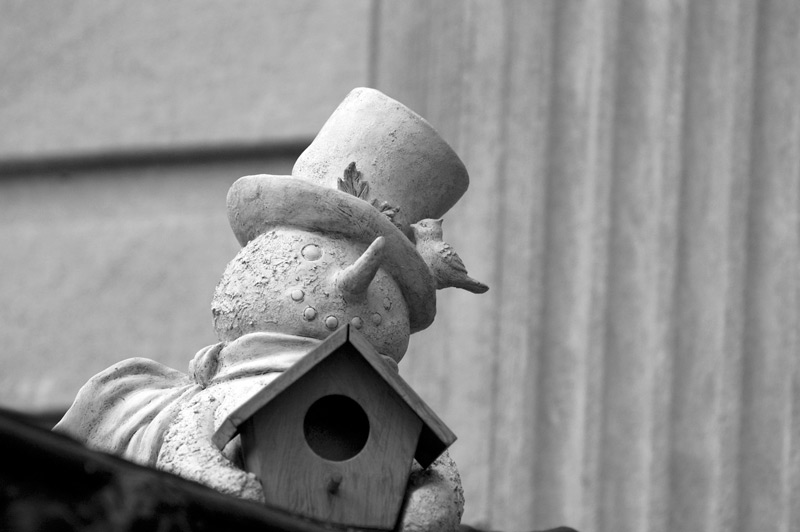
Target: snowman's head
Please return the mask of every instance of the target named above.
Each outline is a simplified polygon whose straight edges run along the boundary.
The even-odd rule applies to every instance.
[[[230,341],[250,332],[277,332],[321,339],[325,338],[338,328],[349,323],[368,338],[377,351],[399,362],[405,353],[410,335],[409,310],[398,283],[380,265],[382,239],[369,246],[341,237],[285,227],[272,229],[250,241],[228,265],[215,291],[212,308],[215,329],[221,341]]]

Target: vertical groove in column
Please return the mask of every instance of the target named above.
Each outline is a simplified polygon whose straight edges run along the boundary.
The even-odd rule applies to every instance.
[[[741,438],[740,531],[788,530],[791,507],[791,449],[792,421],[792,396],[799,349],[797,331],[798,317],[797,271],[798,191],[800,113],[798,57],[800,7],[795,2],[776,2],[759,3],[751,178],[747,249],[748,263],[746,272],[744,340],[742,433]]]
[[[598,14],[595,40],[596,45],[592,55],[592,74],[589,81],[593,98],[586,128],[591,132],[588,150],[589,171],[595,182],[595,214],[590,231],[592,242],[592,269],[590,313],[587,332],[586,374],[585,435],[581,481],[584,487],[580,517],[576,529],[589,532],[598,530],[603,500],[601,470],[603,431],[604,392],[608,295],[608,269],[610,258],[611,194],[615,105],[615,87],[617,76],[617,35],[619,24],[618,0],[605,0],[597,3]]]
[[[463,5],[468,11],[465,18],[465,26],[471,38],[465,44],[464,76],[472,81],[461,88],[463,107],[459,142],[456,148],[473,177],[469,192],[453,211],[452,221],[460,227],[452,242],[474,276],[502,289],[497,258],[502,252],[503,242],[497,239],[498,225],[502,219],[504,186],[503,182],[506,148],[502,141],[504,136],[502,117],[506,87],[504,64],[501,54],[507,49],[507,38],[502,9],[497,5],[480,2],[469,2]],[[449,320],[455,320],[453,343],[461,348],[460,356],[470,368],[466,367],[458,373],[459,383],[464,389],[460,392],[471,399],[475,408],[470,412],[461,414],[461,424],[475,440],[470,453],[458,455],[465,474],[470,478],[469,493],[475,494],[471,510],[479,522],[489,521],[492,515],[491,502],[495,476],[492,461],[492,427],[497,414],[492,408],[496,392],[491,386],[496,383],[494,375],[505,354],[496,352],[497,314],[502,304],[496,291],[491,291],[481,297],[459,291],[451,295],[453,305],[441,308]],[[473,256],[478,262],[469,262]]]
[[[592,144],[596,132],[589,128],[598,99],[595,66],[595,50],[604,48],[596,21],[601,17],[598,3],[555,2],[551,117],[548,135],[545,238],[546,246],[542,264],[545,272],[541,321],[542,325],[536,405],[537,421],[535,465],[536,487],[534,494],[535,526],[543,528],[565,523],[581,514],[584,495],[584,444],[586,433],[587,355],[592,303],[594,218],[596,214],[597,174],[590,158]]]
[[[726,313],[731,287],[729,272],[729,228],[731,196],[731,178],[735,144],[733,128],[737,102],[735,98],[737,56],[738,6],[731,2],[691,3],[688,30],[686,93],[683,138],[683,166],[676,294],[676,326],[672,404],[672,439],[669,451],[671,516],[669,528],[677,530],[718,530],[719,480],[721,471],[720,418],[725,358]]]
[[[797,359],[800,352],[800,266],[800,180],[800,65],[796,60],[800,51],[800,7],[795,3],[785,5],[786,12],[782,16],[783,25],[778,27],[789,39],[782,52],[784,60],[794,57],[794,61],[789,59],[788,65],[786,94],[781,96],[793,110],[790,133],[784,141],[785,148],[777,153],[788,152],[790,160],[784,169],[784,197],[781,203],[787,218],[782,225],[782,245],[787,248],[783,273],[785,277],[783,300],[790,310],[784,317],[783,325],[787,326],[783,339],[790,366],[789,389],[790,428],[784,453],[787,464],[785,485],[787,506],[783,514],[786,520],[785,530],[797,530],[800,525],[800,364]]]
[[[664,184],[663,152],[665,141],[663,135],[666,100],[663,88],[667,78],[670,8],[668,4],[642,4],[638,2],[622,2],[619,11],[620,21],[618,49],[613,158],[612,202],[606,344],[601,482],[602,501],[598,529],[605,531],[635,531],[647,529],[652,480],[650,470],[653,457],[654,360],[659,340],[659,293],[660,257],[659,241],[663,212],[661,195]]]
[[[686,81],[686,57],[689,2],[673,2],[668,18],[667,66],[663,89],[664,111],[662,126],[663,142],[662,154],[663,178],[660,188],[661,209],[658,248],[659,257],[655,338],[653,357],[654,382],[652,420],[652,459],[650,467],[650,492],[647,511],[648,531],[653,532],[670,532],[670,470],[669,451],[673,431],[670,421],[670,413],[673,396],[675,337],[675,302],[680,220],[679,216],[684,152],[682,142],[683,135]]]
[[[505,82],[504,105],[502,121],[506,146],[503,195],[497,208],[502,213],[498,236],[501,245],[498,266],[499,284],[491,288],[497,296],[496,322],[497,383],[494,387],[492,472],[493,478],[504,480],[493,482],[490,502],[492,526],[497,529],[516,530],[532,527],[534,520],[532,500],[536,495],[534,468],[536,420],[535,414],[537,361],[540,339],[539,309],[542,304],[542,258],[544,254],[544,231],[546,160],[546,141],[548,126],[550,59],[552,32],[552,2],[508,2],[505,20],[508,42],[505,54],[508,78]]]
[[[742,375],[746,277],[748,218],[751,158],[755,55],[756,15],[757,4],[746,1],[738,2],[735,40],[736,70],[731,93],[735,103],[733,108],[730,199],[727,240],[728,284],[724,329],[722,366],[720,370],[720,394],[717,427],[718,472],[716,478],[716,515],[713,516],[716,530],[731,532],[738,527],[739,492],[742,407]]]
[[[490,471],[490,476],[496,476],[499,471],[498,467],[524,440],[525,434],[506,434],[519,439],[513,443],[509,438],[498,437],[507,426],[501,418],[500,410],[509,407],[508,399],[515,400],[503,394],[503,390],[514,384],[504,381],[507,377],[503,370],[510,357],[506,356],[501,335],[505,320],[513,317],[502,313],[508,307],[503,297],[511,280],[505,274],[504,268],[507,263],[509,242],[504,238],[506,227],[515,213],[506,208],[508,190],[513,187],[514,183],[509,183],[508,176],[509,139],[507,121],[509,107],[511,63],[511,33],[509,4],[503,4],[499,10],[499,22],[503,28],[503,38],[497,43],[502,59],[499,63],[498,90],[499,101],[498,114],[498,130],[499,156],[497,160],[496,172],[497,204],[494,206],[498,214],[498,225],[493,228],[495,241],[497,245],[497,254],[493,257],[494,285],[492,296],[494,307],[499,310],[487,324],[492,330],[492,364],[489,384],[490,404],[488,455]],[[498,509],[492,502],[496,498],[497,484],[492,484],[487,493],[488,509],[488,521],[494,523],[503,518],[498,515]],[[528,395],[520,389],[516,396],[517,405],[524,405]],[[521,457],[518,451],[515,456]]]

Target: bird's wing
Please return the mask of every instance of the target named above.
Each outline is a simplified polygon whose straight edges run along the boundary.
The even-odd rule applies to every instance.
[[[466,268],[462,260],[455,251],[453,247],[446,242],[442,242],[439,247],[439,252],[449,267],[458,272],[465,274],[467,274]]]

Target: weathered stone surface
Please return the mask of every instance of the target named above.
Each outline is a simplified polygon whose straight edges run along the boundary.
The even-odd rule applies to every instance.
[[[338,276],[358,259],[367,246],[357,246],[342,237],[282,227],[260,235],[245,246],[226,269],[215,291],[212,307],[215,328],[220,341],[229,341],[254,331],[271,331],[323,339],[341,326],[350,323],[368,337],[375,349],[399,362],[405,353],[410,335],[408,306],[396,282],[385,270],[379,268],[362,294],[344,294],[338,284]]]
[[[416,464],[410,478],[404,506],[397,529],[405,532],[452,531],[458,529],[464,508],[464,496],[460,477],[455,463],[450,457],[449,453],[445,452],[428,468],[423,470]]]
[[[384,205],[394,209],[392,220],[407,236],[411,238],[410,224],[426,218],[438,218],[448,211],[467,190],[469,183],[468,172],[460,158],[425,119],[404,105],[376,90],[368,88],[358,88],[350,92],[325,123],[311,144],[297,160],[291,175],[302,177],[327,188],[336,188],[343,170],[354,161],[368,186],[361,197],[380,208]]]
[[[157,463],[159,468],[213,488],[223,493],[244,499],[265,502],[260,483],[253,473],[249,473],[234,465],[213,445],[210,436],[214,430],[214,417],[219,403],[213,395],[199,395],[186,405],[180,412],[164,436]]]
[[[287,369],[320,341],[307,338],[273,333],[249,333],[218,349],[214,346],[200,350],[190,366],[191,377],[146,359],[126,360],[93,377],[83,388],[69,412],[54,430],[72,437],[94,449],[122,456],[141,465],[154,466],[206,485],[226,494],[254,501],[264,501],[263,491],[253,475],[242,470],[238,439],[234,439],[221,453],[211,442],[214,432],[233,410]],[[458,524],[463,510],[463,495],[457,470],[447,454],[425,469],[412,471],[398,530],[454,531]]]
[[[234,496],[279,504],[236,459],[236,448],[219,451],[234,434],[212,447],[212,435],[229,416],[244,416],[237,408],[282,373],[316,354],[311,348],[345,323],[359,329],[365,341],[395,364],[404,356],[410,334],[429,326],[435,314],[435,287],[431,266],[414,246],[409,225],[428,212],[444,213],[460,197],[467,184],[464,166],[452,151],[421,118],[376,90],[356,89],[345,102],[359,97],[403,112],[386,116],[368,104],[353,116],[358,129],[374,129],[378,133],[388,120],[394,132],[355,154],[336,179],[318,183],[302,172],[294,176],[255,175],[237,180],[228,195],[228,218],[243,249],[229,264],[217,288],[212,306],[215,328],[222,343],[199,350],[189,367],[188,375],[146,358],[132,358],[118,363],[90,378],[55,430],[72,436],[92,448],[117,454],[139,463],[166,469]],[[464,506],[456,466],[448,459],[426,474],[416,474],[400,520],[400,531],[452,532],[457,528]],[[392,524],[404,495],[405,473],[395,487],[380,486],[394,511],[380,525]],[[384,173],[363,181],[357,166],[372,157],[388,163]],[[359,513],[343,513],[339,524],[372,528],[375,516],[365,521]],[[449,435],[430,457],[417,459],[426,466],[456,439],[431,411],[430,415]],[[434,436],[418,431],[408,435],[409,450],[421,447],[416,440]],[[372,465],[354,470],[352,481],[367,480]],[[386,456],[407,472],[410,456]],[[289,506],[285,508],[316,519],[324,515]],[[390,164],[410,158],[416,163],[410,167]],[[411,216],[404,221],[396,215],[407,206]],[[383,363],[373,369],[385,379]],[[336,463],[326,462],[318,466],[335,470]],[[317,163],[325,159],[325,150],[316,153]],[[384,445],[374,458],[384,461]],[[270,442],[254,441],[253,450]],[[410,388],[397,394],[416,396]],[[308,482],[302,475],[290,482]],[[247,468],[254,455],[248,450]],[[421,123],[425,134],[417,138]],[[414,431],[407,423],[401,430]],[[330,155],[340,155],[334,146]],[[372,202],[366,192],[376,194]]]

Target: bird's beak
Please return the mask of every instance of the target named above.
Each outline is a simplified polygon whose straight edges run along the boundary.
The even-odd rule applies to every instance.
[[[350,266],[340,271],[337,276],[336,281],[336,285],[345,297],[349,295],[357,295],[365,293],[367,289],[377,272],[381,264],[383,257],[383,252],[385,240],[383,236],[378,236],[358,259]]]

